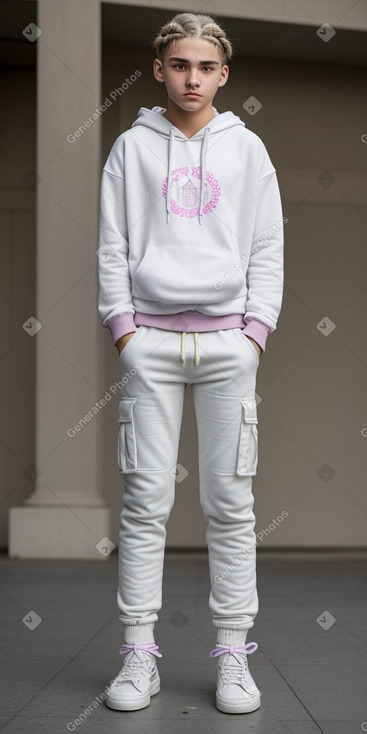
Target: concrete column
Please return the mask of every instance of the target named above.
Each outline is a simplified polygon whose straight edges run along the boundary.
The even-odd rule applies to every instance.
[[[100,402],[98,336],[100,327],[97,310],[97,248],[101,131],[101,116],[94,113],[100,106],[101,64],[100,0],[80,0],[76,3],[61,3],[57,0],[39,0],[37,25],[42,34],[34,41],[37,45],[37,256],[36,312],[28,333],[36,340],[36,362],[35,490],[22,507],[10,508],[9,556],[14,557],[43,558],[80,558],[103,559],[108,554],[95,548],[109,533],[109,510],[100,494],[98,460]]]

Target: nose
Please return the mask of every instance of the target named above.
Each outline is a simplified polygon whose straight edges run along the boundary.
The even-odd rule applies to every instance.
[[[197,80],[196,71],[195,73],[192,69],[189,74],[189,78],[188,78],[187,82],[190,87],[194,87],[198,86],[199,82],[198,78]]]

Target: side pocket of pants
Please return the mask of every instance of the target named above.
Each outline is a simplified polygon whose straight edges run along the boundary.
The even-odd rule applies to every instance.
[[[117,456],[119,468],[119,473],[127,473],[136,471],[137,467],[137,447],[135,431],[134,414],[134,405],[137,399],[136,397],[131,398],[123,397],[119,403],[119,425],[117,447]]]
[[[258,425],[257,409],[255,397],[248,397],[240,398],[241,406],[241,421],[239,445],[238,453],[237,468],[236,473],[240,476],[251,476],[256,475],[258,460],[258,432],[257,423]]]

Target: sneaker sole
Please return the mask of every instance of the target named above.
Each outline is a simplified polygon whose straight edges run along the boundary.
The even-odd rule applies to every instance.
[[[256,710],[260,707],[261,703],[261,696],[258,697],[254,702],[250,703],[241,703],[229,702],[222,699],[216,693],[216,706],[219,711],[226,713],[235,714],[248,713],[252,712]]]
[[[150,704],[151,700],[151,696],[157,694],[160,690],[160,678],[151,684],[150,688],[145,696],[138,699],[135,698],[122,700],[106,695],[105,704],[110,708],[121,711],[129,711],[138,710],[146,707]]]

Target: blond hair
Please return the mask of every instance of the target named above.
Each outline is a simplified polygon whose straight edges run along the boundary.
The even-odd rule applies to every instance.
[[[234,53],[232,45],[228,39],[225,32],[213,18],[207,15],[188,13],[179,13],[174,16],[166,23],[162,26],[153,41],[152,46],[153,51],[158,59],[163,62],[164,52],[166,48],[172,41],[190,37],[195,37],[210,41],[216,45],[221,59],[222,65],[228,64]]]

